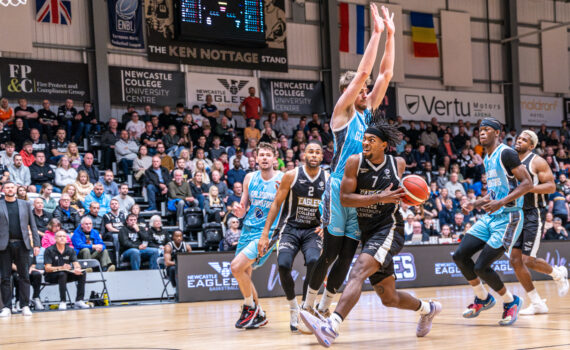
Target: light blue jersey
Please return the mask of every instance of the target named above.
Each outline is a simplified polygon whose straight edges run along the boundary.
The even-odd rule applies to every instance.
[[[342,179],[346,162],[351,155],[361,153],[362,151],[362,146],[363,136],[367,126],[366,121],[371,118],[371,113],[368,109],[361,113],[355,110],[354,116],[341,128],[337,129],[333,129],[334,143],[334,155],[331,164],[331,176],[340,179]]]
[[[494,151],[491,155],[485,155],[484,162],[487,178],[487,184],[488,192],[492,200],[500,200],[504,198],[516,188],[518,183],[516,179],[509,169],[507,169],[502,160],[503,152],[512,152],[518,157],[515,150],[501,143]],[[496,215],[516,210],[522,208],[523,200],[522,196],[515,201],[508,203],[503,207],[490,215]]]

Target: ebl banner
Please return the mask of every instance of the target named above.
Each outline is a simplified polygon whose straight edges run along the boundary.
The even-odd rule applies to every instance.
[[[107,0],[108,6],[110,40],[111,44],[118,47],[122,47],[134,49],[142,49],[144,46],[142,16],[143,7],[140,0]]]

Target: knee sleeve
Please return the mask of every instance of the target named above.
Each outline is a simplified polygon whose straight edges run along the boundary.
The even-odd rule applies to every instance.
[[[495,249],[488,246],[485,247],[478,258],[474,266],[474,270],[477,276],[484,280],[493,290],[498,291],[502,289],[504,285],[499,276],[491,267],[492,263],[502,256],[501,255],[506,251],[502,248]]]
[[[282,269],[291,270],[293,262],[293,255],[288,252],[279,252],[278,257],[278,265],[280,270]]]

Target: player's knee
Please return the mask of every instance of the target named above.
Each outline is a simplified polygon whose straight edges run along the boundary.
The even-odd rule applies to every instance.
[[[510,258],[510,263],[514,269],[519,268],[523,266],[523,262],[524,258],[521,255],[517,254],[513,254]]]
[[[356,280],[361,281],[363,282],[368,276],[368,270],[364,264],[360,264],[358,261],[353,267],[350,272],[349,280]]]
[[[231,262],[231,263],[230,267],[231,271],[234,276],[237,275],[242,274],[244,271],[244,265],[243,267],[239,260],[235,259]]]
[[[453,259],[456,264],[456,265],[461,266],[463,265],[465,261],[465,257],[461,250],[459,249],[457,250],[456,250],[452,256]]]
[[[395,293],[388,292],[384,291],[385,292],[380,295],[382,303],[382,304],[387,307],[397,307],[399,304],[399,299],[397,294]]]
[[[487,267],[482,265],[483,264],[475,264],[474,269],[475,274],[480,277],[484,276],[485,275],[487,271]]]
[[[536,264],[536,258],[530,256],[524,255],[522,257],[522,263],[523,263],[529,268],[534,269],[534,268]]]
[[[278,258],[278,266],[280,271],[283,269],[285,271],[289,270],[290,271],[292,267],[292,259],[290,256],[286,256],[280,255]]]

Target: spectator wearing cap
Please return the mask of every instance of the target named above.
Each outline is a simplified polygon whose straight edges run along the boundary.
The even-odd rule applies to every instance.
[[[557,217],[555,217],[553,221],[553,227],[549,228],[546,232],[544,238],[544,240],[568,240],[568,233],[562,224],[562,222],[561,218]]]
[[[247,169],[249,166],[248,158],[244,156],[242,147],[237,147],[236,149],[236,153],[235,155],[230,157],[229,162],[230,166],[230,170],[233,169],[234,164],[234,160],[236,160],[236,159],[240,162],[242,169]]]

